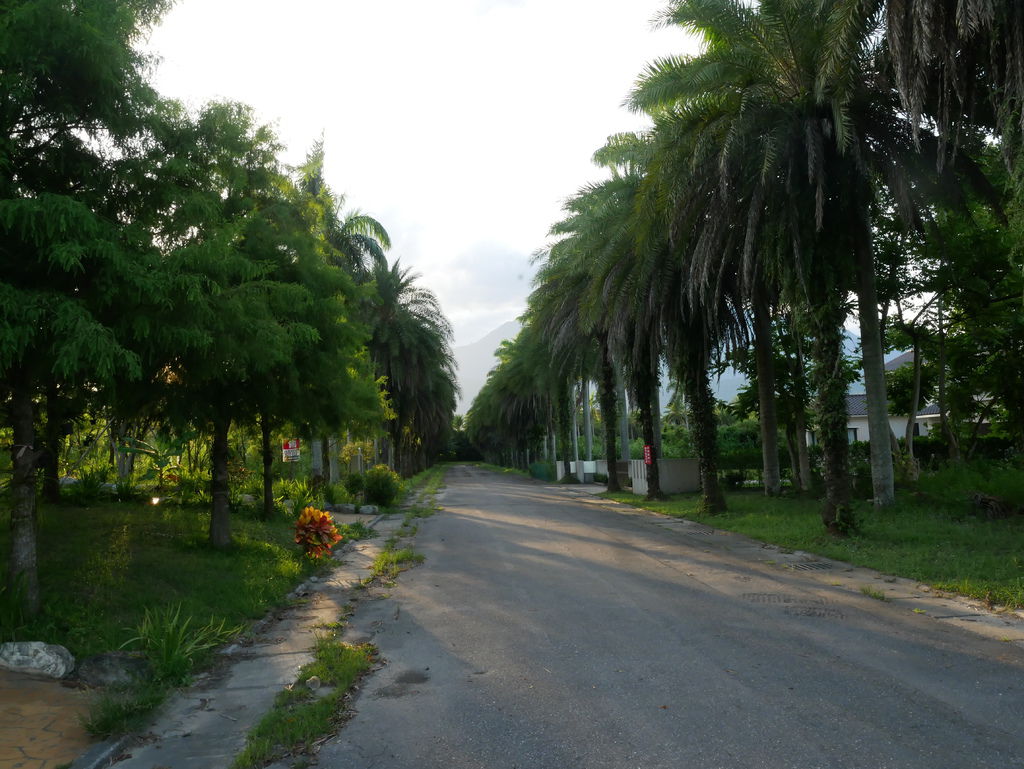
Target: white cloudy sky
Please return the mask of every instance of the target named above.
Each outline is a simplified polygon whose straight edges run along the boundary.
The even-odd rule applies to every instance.
[[[155,76],[159,91],[197,106],[209,99],[226,98],[253,104],[261,118],[276,125],[290,162],[298,162],[322,132],[325,138],[328,182],[354,206],[382,221],[393,238],[392,256],[423,275],[421,283],[434,291],[455,328],[457,345],[469,343],[522,312],[531,283],[530,254],[546,244],[548,227],[560,217],[561,200],[600,174],[589,159],[609,134],[643,127],[644,121],[620,106],[645,62],[662,55],[692,51],[692,44],[679,29],[653,29],[651,22],[667,3],[662,0],[291,0],[180,0],[149,39],[149,47],[163,58]]]

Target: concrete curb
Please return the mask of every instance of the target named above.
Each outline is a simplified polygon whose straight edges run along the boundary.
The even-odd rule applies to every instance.
[[[70,765],[70,769],[103,769],[111,764],[115,758],[123,752],[134,740],[134,735],[125,735],[110,739],[93,746],[73,761]]]

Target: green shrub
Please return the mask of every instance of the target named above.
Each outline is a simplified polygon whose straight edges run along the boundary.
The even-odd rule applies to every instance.
[[[142,492],[131,477],[127,477],[116,480],[114,494],[118,501],[125,502],[134,501],[140,498]]]
[[[359,473],[352,473],[344,478],[343,483],[346,490],[354,497],[356,497],[363,492],[365,483],[364,475]]]
[[[77,482],[64,488],[61,495],[70,503],[85,506],[93,504],[108,496],[108,492],[104,484],[108,481],[110,470],[107,466],[94,469],[83,470],[80,474]]]
[[[352,501],[352,496],[344,485],[340,484],[325,484],[320,488],[325,502],[332,505],[348,503]]]
[[[152,612],[146,610],[143,620],[136,629],[136,635],[122,646],[138,645],[152,664],[154,680],[172,685],[182,685],[187,683],[190,671],[199,662],[214,648],[238,632],[239,628],[228,627],[223,619],[218,623],[212,619],[204,625],[194,625],[192,616],[182,616],[180,604]]]
[[[554,480],[556,473],[555,468],[553,463],[545,462],[535,462],[529,465],[529,474],[534,478],[544,481],[550,482]]]
[[[322,508],[323,502],[322,493],[306,479],[298,479],[296,480],[283,480],[278,483],[278,490],[274,497],[282,502],[286,499],[292,500],[292,513],[297,515],[307,507]]]
[[[385,465],[378,465],[366,471],[364,481],[364,498],[367,503],[377,505],[381,507],[391,507],[401,491],[401,481],[399,475]]]
[[[176,487],[176,495],[179,503],[184,505],[203,504],[211,501],[211,480],[208,474],[202,473],[188,473],[182,472],[178,479]]]

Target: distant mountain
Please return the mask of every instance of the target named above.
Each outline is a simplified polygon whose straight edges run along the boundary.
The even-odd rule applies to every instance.
[[[509,321],[498,327],[476,342],[467,345],[456,347],[452,350],[458,369],[457,374],[461,395],[455,412],[465,414],[473,400],[484,384],[488,373],[498,363],[494,353],[503,341],[514,339],[520,329],[520,324],[515,321]]]

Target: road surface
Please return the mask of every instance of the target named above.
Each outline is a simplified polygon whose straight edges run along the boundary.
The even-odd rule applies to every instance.
[[[574,498],[569,491],[468,467],[456,467],[448,475],[440,513],[421,523],[414,548],[426,556],[426,563],[402,574],[396,587],[366,595],[346,632],[349,641],[373,640],[389,664],[363,682],[352,719],[321,751],[318,765],[332,769],[629,769],[890,769],[1010,769],[1024,766],[1024,648],[971,633],[803,574],[710,546],[703,528],[686,534],[657,525],[657,517]]]

